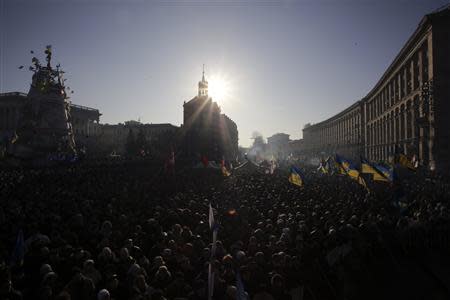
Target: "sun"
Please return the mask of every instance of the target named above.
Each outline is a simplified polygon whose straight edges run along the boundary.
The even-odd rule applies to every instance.
[[[230,95],[231,88],[230,87],[230,83],[225,77],[217,75],[214,75],[209,79],[208,92],[212,99],[219,102],[223,102],[227,101]]]

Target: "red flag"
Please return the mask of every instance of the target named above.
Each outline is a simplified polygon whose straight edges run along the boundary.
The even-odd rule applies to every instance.
[[[201,160],[203,165],[204,165],[205,168],[208,167],[209,163],[209,161],[206,155],[202,156]]]

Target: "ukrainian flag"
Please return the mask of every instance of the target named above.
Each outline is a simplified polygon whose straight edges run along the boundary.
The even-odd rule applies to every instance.
[[[384,181],[393,182],[395,177],[394,176],[394,168],[391,166],[386,166],[379,164],[374,164],[375,169],[378,171],[378,176],[383,178],[384,179],[379,181]],[[376,180],[375,178],[375,174],[374,176],[374,180]]]
[[[352,162],[344,158],[343,158],[336,154],[336,159],[335,157],[336,164],[337,164],[341,174],[345,174],[357,181],[360,185],[364,186],[367,191],[369,191],[369,190],[365,181],[363,177],[360,176],[360,173]]]
[[[328,174],[328,172],[322,164],[321,164],[318,169],[318,171],[320,171],[324,174]]]
[[[361,173],[368,174],[373,174],[377,173],[377,172],[370,162],[364,158],[362,157],[360,157],[361,163]]]
[[[346,174],[351,177],[351,178],[356,179],[359,177],[359,172],[355,166],[352,162],[344,158],[343,158],[336,154],[336,162],[339,167],[340,173]]]
[[[291,182],[291,183],[301,187],[302,185],[303,187],[304,183],[301,173],[301,172],[299,169],[294,166],[291,167],[291,172],[289,178],[289,182]]]
[[[322,161],[319,166],[317,170],[323,173],[324,174],[328,174],[328,172],[324,165],[326,164]]]
[[[361,173],[370,174],[374,175],[372,177],[374,181],[394,182],[393,181],[394,178],[393,173],[393,168],[389,168],[384,166],[380,164],[373,164],[368,161],[362,157],[361,158]]]

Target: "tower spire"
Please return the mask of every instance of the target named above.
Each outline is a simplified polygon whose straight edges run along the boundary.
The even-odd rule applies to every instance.
[[[204,83],[205,79],[205,64],[203,64],[202,80]]]
[[[198,83],[199,90],[198,91],[198,96],[208,96],[208,83],[205,78],[205,65],[203,64],[202,80]]]

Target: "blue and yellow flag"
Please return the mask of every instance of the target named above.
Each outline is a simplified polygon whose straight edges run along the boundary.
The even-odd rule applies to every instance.
[[[368,191],[369,191],[368,187],[363,177],[360,176],[360,172],[358,171],[356,167],[351,161],[339,156],[337,153],[335,159],[337,167],[338,166],[340,174],[345,174],[349,176],[351,178],[356,181],[361,185]]]
[[[325,167],[323,162],[321,162],[317,170],[324,174],[328,174],[328,172],[326,168]]]
[[[394,182],[395,176],[394,170],[393,166],[387,166],[380,164],[374,164],[375,169],[378,171],[377,178],[378,179],[381,181],[383,181]],[[374,180],[376,180],[375,175],[374,176]],[[381,177],[384,179],[379,179]]]
[[[340,157],[337,153],[335,159],[338,166],[341,174],[345,174],[349,176],[354,179],[357,179],[359,176],[359,172],[354,164],[350,161],[342,157]]]
[[[393,182],[394,178],[394,173],[393,168],[387,167],[380,164],[371,163],[367,160],[362,157],[361,158],[361,173],[370,174],[372,174],[372,178],[374,181]]]
[[[374,168],[370,162],[361,156],[360,158],[361,162],[361,173],[368,174],[374,174],[378,172],[374,169]]]
[[[328,174],[328,172],[325,167],[321,164],[320,164],[318,168],[318,171],[322,172],[324,174]]]
[[[302,177],[301,172],[299,169],[294,166],[291,167],[291,172],[289,176],[289,182],[290,182],[300,187],[304,185],[304,181]]]
[[[323,173],[324,174],[329,174],[331,171],[330,161],[330,157],[329,156],[326,160],[322,160],[317,170]]]

